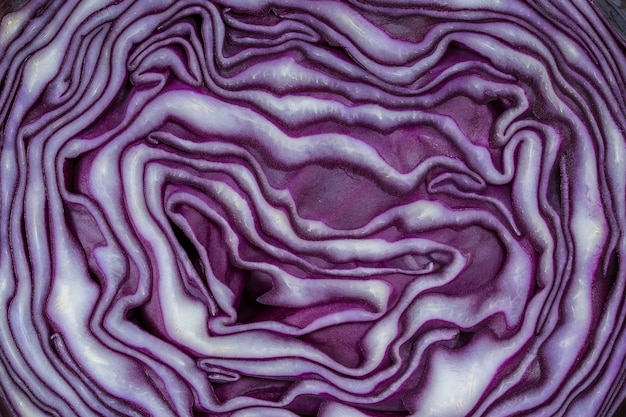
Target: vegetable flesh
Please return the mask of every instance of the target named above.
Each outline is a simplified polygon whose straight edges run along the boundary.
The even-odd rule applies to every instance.
[[[183,2],[31,2],[3,17],[0,29],[3,141],[0,150],[0,275],[0,382],[7,415],[314,416],[612,416],[624,398],[624,241],[626,166],[624,159],[624,48],[588,2],[454,1],[341,2],[333,1]]]

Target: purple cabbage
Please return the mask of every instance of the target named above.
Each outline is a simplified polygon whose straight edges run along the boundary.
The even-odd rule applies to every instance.
[[[626,249],[626,48],[591,3],[581,0],[508,1],[494,0],[254,0],[84,0],[8,2],[0,26],[0,226],[0,392],[6,416],[389,417],[617,416],[626,395],[626,318],[624,257]]]

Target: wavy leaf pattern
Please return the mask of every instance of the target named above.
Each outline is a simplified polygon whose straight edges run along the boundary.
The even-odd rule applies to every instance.
[[[625,271],[626,105],[624,48],[596,10],[587,1],[407,0],[278,0],[32,1],[4,15],[0,25],[0,164],[0,395],[10,416],[214,416],[218,417],[369,416],[612,416],[626,396]]]

